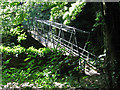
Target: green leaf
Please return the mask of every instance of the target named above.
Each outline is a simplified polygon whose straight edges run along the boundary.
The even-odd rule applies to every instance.
[[[85,79],[89,77],[88,76],[85,76],[81,79]]]
[[[29,57],[27,58],[23,61],[27,61],[32,58]]]
[[[4,62],[4,64],[8,64],[12,58],[8,59],[8,60]]]
[[[9,68],[13,70],[14,69],[16,68]]]

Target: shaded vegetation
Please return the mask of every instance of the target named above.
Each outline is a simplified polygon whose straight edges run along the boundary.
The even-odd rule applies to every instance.
[[[120,48],[119,39],[120,39],[119,34],[119,24],[120,20],[119,15],[119,11],[120,3],[88,3],[78,0],[75,2],[28,2],[30,1],[22,2],[4,2],[0,1],[0,27],[2,35],[2,44],[0,47],[0,56],[2,53],[2,80],[2,84],[5,85],[10,82],[15,82],[21,84],[28,82],[37,86],[41,88],[57,88],[54,82],[60,82],[62,85],[64,82],[64,88],[85,88],[89,89],[98,88],[118,88],[120,83],[119,78],[120,75],[119,70],[119,57],[120,53],[119,48]],[[44,47],[27,33],[27,30],[31,30],[32,22],[29,21],[33,19],[33,23],[35,24],[34,20],[36,16],[39,19],[45,19],[61,23],[68,25],[87,31],[91,32],[89,40],[86,42],[88,35],[84,35],[79,33],[76,33],[78,44],[82,46],[83,48],[86,43],[86,49],[99,57],[103,62],[97,61],[102,64],[101,73],[99,76],[93,75],[94,76],[89,76],[85,74],[85,63],[81,63],[83,67],[79,67],[79,60],[83,60],[82,58],[73,56],[65,56],[65,49],[63,48],[59,50],[57,48],[51,49]],[[26,87],[26,90],[32,88]],[[68,35],[66,32],[66,38]],[[29,24],[28,26],[28,22],[30,22]],[[57,29],[56,32],[57,34]]]
[[[15,82],[21,84],[25,82],[28,82],[34,84],[38,84],[39,87],[44,88],[55,88],[55,85],[53,84],[55,81],[62,82],[66,82],[66,85],[69,85],[73,87],[85,88],[85,87],[87,84],[85,84],[82,82],[79,83],[77,80],[80,76],[81,81],[82,80],[87,80],[88,76],[85,75],[82,71],[80,72],[78,68],[78,63],[77,63],[79,58],[78,57],[68,56],[63,55],[61,50],[52,49],[46,48],[39,48],[38,50],[32,47],[30,47],[27,49],[23,48],[25,47],[17,46],[12,47],[14,48],[0,46],[0,50],[3,54],[3,84],[7,84],[9,82]],[[89,87],[89,85],[93,85],[92,87],[94,88],[98,88],[99,85],[101,85],[101,83],[94,83],[94,85],[93,84],[91,80],[87,82]],[[65,86],[66,88],[68,87],[66,86]],[[98,79],[97,77],[96,79]],[[71,82],[70,80],[71,78]]]

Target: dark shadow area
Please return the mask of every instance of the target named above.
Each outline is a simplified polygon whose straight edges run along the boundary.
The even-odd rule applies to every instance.
[[[26,47],[24,48],[28,48],[32,46],[37,49],[41,48],[45,48],[44,47],[41,43],[38,43],[40,42],[36,40],[27,33],[27,37],[26,40],[25,40],[21,42],[21,46]]]

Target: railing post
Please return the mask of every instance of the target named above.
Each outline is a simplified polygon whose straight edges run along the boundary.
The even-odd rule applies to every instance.
[[[38,26],[37,23],[37,18],[35,16],[34,20],[35,18],[34,22],[35,21],[33,24],[34,31],[36,32],[37,36],[38,37],[36,37],[39,42],[39,36],[37,26]]]
[[[53,28],[52,31],[52,38],[53,48],[55,48],[54,41],[53,32]]]
[[[52,37],[52,41],[51,39],[52,43],[52,47],[54,48],[54,44],[53,35],[53,29],[51,27],[52,31],[52,35],[51,33]],[[51,24],[52,26],[52,21]]]
[[[47,45],[46,46],[48,47],[48,41],[49,41],[49,29],[48,29],[48,31],[47,31]],[[49,27],[48,27],[49,28]]]
[[[49,28],[50,34],[52,34],[52,31],[51,22]],[[51,37],[50,35],[49,38],[52,43]]]
[[[56,39],[60,40],[60,44],[61,46],[61,37],[60,39],[61,33],[61,28],[59,29],[58,38]],[[57,45],[59,44],[57,41],[56,46],[56,48],[60,46]]]

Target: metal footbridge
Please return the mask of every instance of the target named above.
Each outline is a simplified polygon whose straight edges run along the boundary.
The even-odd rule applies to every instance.
[[[65,54],[68,55],[78,56],[82,59],[79,60],[79,67],[84,66],[85,68],[85,65],[90,67],[91,68],[95,70],[100,69],[96,67],[99,66],[100,62],[100,59],[95,55],[86,50],[86,47],[87,43],[84,44],[84,47],[80,47],[78,44],[78,41],[76,35],[77,33],[81,33],[86,35],[88,36],[86,40],[86,42],[88,41],[90,34],[90,32],[85,31],[78,29],[74,27],[69,26],[61,24],[61,23],[54,22],[47,20],[42,20],[35,18],[31,18],[27,21],[28,25],[27,23],[28,27],[27,25],[28,30],[27,31],[31,36],[37,40],[46,47],[52,48],[56,48],[59,49],[64,48],[65,50]]]

